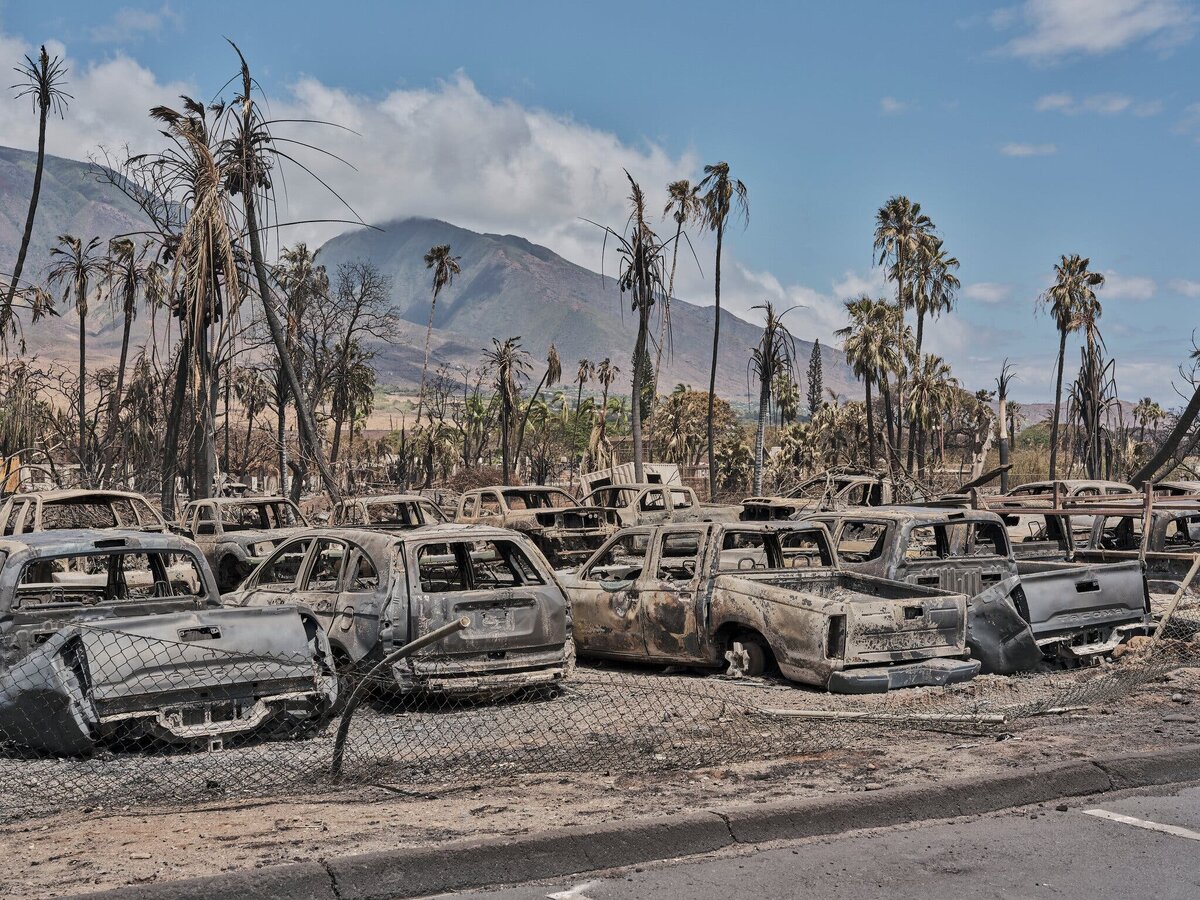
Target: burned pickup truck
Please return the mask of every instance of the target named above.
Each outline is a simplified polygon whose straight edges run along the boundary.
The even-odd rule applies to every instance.
[[[1037,668],[1044,659],[1066,664],[1090,663],[1107,654],[1132,635],[1144,634],[1149,626],[1149,597],[1141,566],[1137,561],[1110,565],[1083,565],[1061,561],[1016,558],[1000,515],[989,511],[895,507],[875,509],[857,509],[814,515],[809,519],[828,525],[844,568],[912,584],[960,592],[970,596],[968,637],[972,655],[980,660],[984,671],[1004,674]]]
[[[291,733],[319,725],[338,697],[329,641],[315,620],[291,608],[244,610],[221,608],[213,576],[193,544],[174,535],[121,531],[60,530],[0,540],[0,739],[37,751],[86,755],[98,742],[161,741],[175,744],[214,743],[270,729]]]
[[[747,521],[773,521],[799,519],[810,513],[860,506],[879,506],[898,502],[902,496],[910,500],[919,500],[924,498],[913,496],[913,487],[899,485],[888,475],[868,470],[845,469],[837,470],[810,478],[782,496],[758,496],[746,498],[742,504],[741,519]]]
[[[481,526],[437,525],[390,533],[359,529],[310,529],[286,541],[236,591],[225,598],[230,605],[260,607],[295,604],[311,612],[327,629],[339,671],[346,677],[363,672],[390,651],[464,615],[471,620],[471,627],[394,665],[391,673],[403,692],[476,695],[557,684],[567,677],[575,662],[567,600],[543,558],[523,534]]]
[[[495,486],[466,492],[460,497],[456,518],[458,523],[477,523],[513,529],[529,536],[555,570],[578,565],[618,529],[620,521],[617,511],[595,506],[581,506],[575,498],[561,489],[543,486]]]
[[[283,497],[220,497],[189,502],[180,515],[180,530],[198,544],[215,574],[220,592],[227,592],[236,587],[248,573],[272,551],[274,547],[310,524],[293,502]]]
[[[961,594],[893,582],[840,569],[825,527],[811,524],[699,523],[623,529],[576,572],[561,577],[572,602],[577,647],[580,655],[719,669],[729,663],[738,672],[755,676],[774,669],[790,680],[847,693],[877,692],[905,686],[950,684],[971,679],[979,669],[966,648],[966,597]]]

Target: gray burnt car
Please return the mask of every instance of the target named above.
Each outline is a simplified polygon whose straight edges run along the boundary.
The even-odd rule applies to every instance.
[[[341,527],[365,527],[374,530],[396,531],[445,522],[446,518],[439,507],[429,498],[415,494],[391,494],[348,498],[338,503],[333,509],[332,524]]]
[[[391,533],[359,529],[308,529],[285,542],[225,601],[232,605],[259,607],[294,604],[311,611],[327,630],[341,672],[364,671],[393,649],[460,617],[471,619],[468,628],[393,666],[392,675],[400,690],[453,694],[477,694],[556,684],[568,676],[575,662],[568,602],[545,559],[525,535],[501,528],[444,524]]]
[[[5,535],[18,535],[41,531],[88,528],[118,528],[166,533],[168,528],[162,517],[141,494],[125,491],[89,489],[56,490],[20,493],[10,496],[0,506],[0,530]]]
[[[180,530],[199,545],[214,573],[221,593],[232,590],[280,543],[311,525],[294,503],[284,497],[222,497],[191,501],[180,514]]]
[[[455,520],[461,523],[476,523],[514,529],[529,536],[555,570],[570,568],[584,561],[620,527],[620,516],[615,509],[582,505],[577,499],[561,489],[547,486],[528,485],[524,486],[496,486],[466,491],[460,498]]]
[[[221,741],[275,727],[292,732],[319,724],[337,700],[337,681],[328,640],[314,618],[289,607],[250,610],[222,608],[211,572],[194,544],[175,535],[116,530],[61,530],[0,539],[0,739],[37,751],[66,754],[88,753],[98,742],[146,738],[181,744]]]

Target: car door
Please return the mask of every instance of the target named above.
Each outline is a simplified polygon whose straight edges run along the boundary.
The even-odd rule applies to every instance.
[[[342,577],[350,550],[346,542],[331,538],[314,539],[302,566],[302,574],[292,601],[312,609],[331,636],[348,631],[353,625],[353,607],[349,606],[349,615],[346,615],[346,605],[341,603]]]
[[[671,515],[665,491],[660,488],[650,488],[641,492],[637,502],[639,521],[645,524],[656,524],[669,521]]]
[[[704,649],[708,643],[701,639],[698,618],[698,598],[707,576],[706,555],[708,531],[698,527],[663,529],[656,537],[650,563],[651,567],[635,584],[635,596],[641,620],[646,653],[653,661],[704,662]]]
[[[313,539],[309,537],[301,537],[284,543],[250,576],[244,596],[246,605],[263,606],[283,605],[296,602],[295,597]]]
[[[648,528],[624,529],[602,546],[572,581],[570,590],[573,631],[577,647],[584,654],[644,657],[645,653],[641,622],[637,612],[636,583],[645,568],[652,530]]]

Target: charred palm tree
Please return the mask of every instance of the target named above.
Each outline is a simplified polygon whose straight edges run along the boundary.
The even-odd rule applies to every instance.
[[[891,404],[888,395],[887,373],[898,368],[898,353],[895,343],[894,320],[898,311],[884,300],[874,300],[865,295],[855,300],[848,300],[845,304],[850,317],[850,324],[834,333],[843,340],[843,350],[855,376],[864,382],[869,465],[874,467],[876,458],[873,387],[878,385],[884,393],[884,407],[890,435],[892,428]]]
[[[660,322],[660,329],[654,369],[655,385],[655,396],[657,396],[657,381],[661,372],[664,349],[669,344],[671,317],[671,304],[674,298],[674,286],[680,242],[686,238],[684,228],[688,223],[697,219],[702,210],[697,189],[685,178],[670,183],[667,187],[668,201],[663,212],[664,217],[669,215],[676,222],[676,230],[672,245],[672,260]]]
[[[86,420],[87,324],[91,283],[103,277],[105,270],[105,260],[98,250],[101,240],[95,236],[85,244],[82,239],[66,234],[58,236],[58,245],[51,250],[52,263],[46,275],[50,283],[63,285],[63,303],[74,304],[79,319],[78,358],[78,380],[76,406],[78,421],[78,456],[82,480],[90,477]]]
[[[531,398],[524,411],[518,431],[514,458],[519,460],[523,446],[526,428],[529,420],[531,411],[539,399],[543,387],[552,387],[561,380],[562,372],[561,362],[557,350],[552,342],[547,353],[546,369],[533,392]]]
[[[704,177],[696,188],[701,204],[699,218],[703,226],[716,233],[714,281],[715,310],[707,412],[708,461],[709,469],[709,498],[716,497],[717,487],[716,456],[714,425],[715,383],[719,348],[721,306],[720,302],[722,250],[725,232],[731,216],[738,217],[748,224],[749,210],[747,188],[742,181],[730,177],[730,167],[726,161],[704,166]]]
[[[779,377],[793,380],[796,366],[796,351],[794,339],[782,321],[789,309],[777,314],[772,303],[754,307],[765,310],[766,320],[763,333],[758,344],[752,351],[750,369],[760,383],[758,420],[754,450],[753,491],[756,495],[762,494],[763,484],[765,434],[773,396],[773,389]]]
[[[124,388],[132,323],[136,317],[139,298],[154,306],[162,302],[166,294],[165,268],[155,253],[156,243],[147,239],[139,246],[126,237],[110,241],[105,273],[110,303],[114,305],[119,301],[122,318],[122,339],[115,388],[109,399],[108,426],[110,434],[116,425]]]
[[[1063,255],[1055,268],[1055,282],[1039,299],[1040,303],[1049,308],[1060,336],[1056,367],[1056,387],[1054,415],[1051,422],[1050,449],[1050,479],[1057,478],[1059,422],[1061,410],[1063,371],[1067,335],[1083,326],[1085,320],[1096,320],[1101,310],[1094,290],[1104,284],[1104,276],[1096,272],[1089,271],[1090,259],[1074,255]]]
[[[272,169],[281,161],[289,161],[306,171],[310,171],[279,147],[284,140],[271,134],[272,122],[262,116],[260,108],[253,95],[255,85],[245,58],[231,41],[240,61],[241,91],[230,110],[232,117],[232,134],[226,144],[228,173],[226,183],[231,194],[241,196],[245,230],[250,250],[251,266],[272,340],[276,347],[287,388],[297,407],[301,438],[316,464],[324,487],[334,504],[340,502],[341,494],[337,481],[326,459],[322,437],[317,428],[313,409],[290,354],[284,328],[274,304],[262,242],[262,215],[271,208],[273,193]]]
[[[59,57],[50,58],[43,44],[36,62],[26,55],[24,63],[14,68],[23,80],[12,88],[17,91],[17,98],[30,97],[39,118],[38,144],[33,185],[18,255],[6,293],[3,310],[11,310],[22,274],[33,229],[44,168],[47,121],[52,112],[62,118],[71,95],[64,91],[66,67]]]
[[[435,246],[423,256],[426,269],[433,269],[432,296],[424,350],[424,358],[415,424],[420,424],[423,408],[436,303],[441,290],[451,285],[454,277],[462,272],[459,265],[461,257],[451,256],[451,246],[444,244]]]
[[[494,385],[499,401],[503,480],[506,485],[510,483],[511,470],[510,449],[512,417],[519,401],[520,391],[519,381],[527,374],[530,366],[527,354],[520,347],[520,337],[511,337],[502,342],[493,337],[493,349],[484,351],[484,360],[496,372]]]
[[[896,344],[903,344],[902,333],[905,327],[904,311],[911,305],[913,265],[922,245],[929,240],[934,228],[931,218],[921,212],[921,206],[904,196],[894,196],[876,212],[876,226],[874,234],[874,247],[879,264],[891,263],[887,270],[888,278],[897,284],[897,304],[900,314],[896,322]],[[904,419],[904,364],[907,360],[902,356],[897,370],[896,413],[896,451],[902,450]]]
[[[648,378],[651,319],[657,309],[661,318],[667,294],[664,245],[647,221],[645,196],[639,184],[626,172],[631,191],[629,198],[631,211],[623,233],[605,226],[606,235],[616,239],[620,265],[617,284],[622,294],[628,296],[631,309],[637,317],[637,329],[632,360],[632,387],[631,394],[633,457],[636,482],[643,481],[643,390]]]

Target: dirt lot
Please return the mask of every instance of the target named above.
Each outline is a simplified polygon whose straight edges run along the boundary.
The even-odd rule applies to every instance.
[[[333,791],[326,786],[308,799],[258,799],[248,796],[185,804],[125,805],[137,792],[109,792],[117,805],[87,805],[64,812],[23,818],[0,825],[0,845],[8,862],[1,893],[13,897],[41,897],[468,837],[513,835],[555,827],[610,821],[689,808],[874,789],[1023,767],[1047,761],[1200,742],[1200,670],[1188,668],[1155,681],[1112,704],[1025,718],[999,729],[950,733],[872,727],[868,733],[831,731],[831,749],[770,759],[723,766],[719,758],[691,771],[654,771],[642,763],[599,770],[502,775],[492,771],[439,781],[434,770],[416,780],[395,781],[395,768],[379,768],[382,780]],[[771,704],[782,694],[770,689]]]

